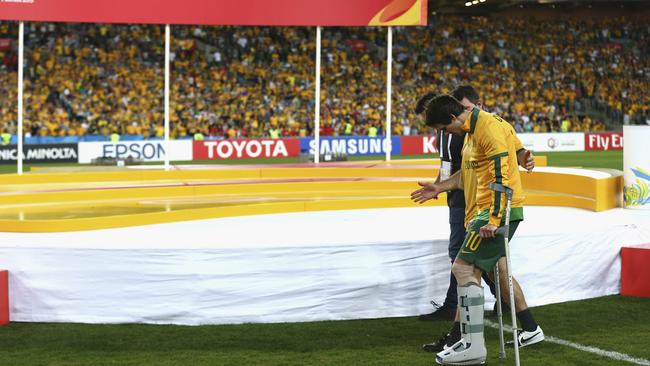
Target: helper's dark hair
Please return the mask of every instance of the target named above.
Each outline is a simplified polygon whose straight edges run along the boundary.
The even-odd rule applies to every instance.
[[[452,115],[457,116],[463,113],[464,107],[457,99],[450,95],[440,95],[430,100],[426,105],[426,117],[425,122],[427,126],[434,127],[437,125],[443,125],[445,126],[450,124],[452,120]]]
[[[480,100],[479,93],[470,85],[466,84],[464,85],[460,85],[455,88],[451,93],[453,97],[460,101],[464,98],[467,98],[470,102],[474,104],[478,104]]]

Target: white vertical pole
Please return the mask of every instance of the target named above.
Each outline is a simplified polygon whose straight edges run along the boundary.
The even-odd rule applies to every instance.
[[[18,101],[17,120],[17,174],[22,176],[23,172],[23,100],[23,78],[24,56],[24,21],[19,21],[19,39],[18,62],[18,90],[17,97]]]
[[[169,83],[170,85],[170,26],[168,23],[165,27],[165,64],[164,87],[164,141],[165,153],[164,170],[167,171],[170,169],[170,146],[169,142],[170,128],[170,112],[169,108],[170,98]]]
[[[316,70],[315,83],[315,117],[314,132],[315,146],[314,161],[317,165],[319,163],[320,149],[320,92],[321,60],[321,27],[318,25],[316,35],[316,59],[315,66]]]
[[[390,147],[390,149],[386,148],[386,161],[391,161],[391,154],[392,147],[391,140],[392,101],[392,27],[388,27],[387,32],[387,71],[386,94],[386,111],[385,146]]]

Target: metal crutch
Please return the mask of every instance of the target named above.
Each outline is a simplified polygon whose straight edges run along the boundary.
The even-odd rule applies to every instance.
[[[519,366],[520,362],[518,338],[517,330],[516,309],[514,297],[514,291],[511,270],[511,262],[509,246],[509,228],[511,204],[513,192],[512,189],[501,184],[495,183],[490,183],[489,188],[497,192],[501,192],[506,194],[507,202],[505,217],[505,225],[500,229],[504,234],[506,265],[506,273],[508,278],[510,306],[512,320],[514,348],[515,354],[515,365]],[[497,269],[498,267],[498,261],[497,263]]]
[[[498,261],[495,267],[494,271],[495,277],[495,283],[497,303],[497,315],[499,327],[499,337],[500,345],[499,358],[504,359],[506,358],[505,348],[504,333],[502,314],[502,310],[501,297],[499,272],[498,265]]]

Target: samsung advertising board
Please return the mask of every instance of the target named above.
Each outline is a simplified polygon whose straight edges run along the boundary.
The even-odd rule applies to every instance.
[[[79,163],[89,163],[95,158],[138,159],[147,162],[160,162],[165,160],[166,153],[169,153],[169,161],[187,161],[192,160],[192,140],[173,140],[168,142],[168,146],[166,149],[164,140],[146,140],[142,141],[108,142],[83,142],[79,143]]]
[[[320,154],[336,154],[352,156],[363,155],[382,155],[389,151],[394,155],[401,154],[400,136],[394,136],[388,141],[384,136],[372,137],[363,136],[339,137],[326,136],[320,138],[320,147],[319,145]],[[316,141],[312,138],[302,138],[300,148],[301,152],[313,155],[316,149]]]

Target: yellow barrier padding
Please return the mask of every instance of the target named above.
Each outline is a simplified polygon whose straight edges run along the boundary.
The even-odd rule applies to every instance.
[[[331,210],[406,207],[419,206],[410,200],[410,193],[418,188],[417,181],[433,181],[438,173],[437,166],[429,159],[410,162],[348,163],[341,167],[267,167],[164,171],[136,170],[107,172],[30,174],[0,176],[0,230],[8,232],[52,232],[89,230],[236,216]],[[535,172],[521,174],[526,194],[526,205],[544,205],[572,207],[598,211],[620,206],[622,185],[622,177],[596,178],[558,172]],[[438,199],[429,201],[424,205],[446,205],[445,194]]]

